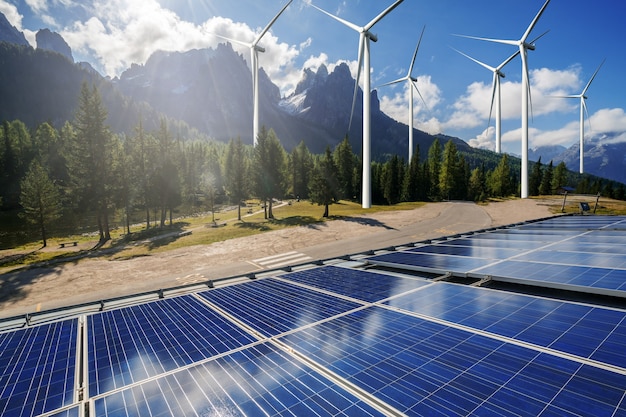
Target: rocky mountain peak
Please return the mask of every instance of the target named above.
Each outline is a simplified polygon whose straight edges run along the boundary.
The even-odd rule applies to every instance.
[[[59,53],[67,58],[72,62],[74,62],[74,60],[70,46],[66,42],[60,34],[53,32],[48,29],[42,29],[37,32],[36,36],[37,48],[40,49],[47,50]]]
[[[28,46],[29,44],[25,37],[23,33],[19,31],[16,27],[12,26],[4,14],[0,13],[0,41],[3,41],[16,44]]]

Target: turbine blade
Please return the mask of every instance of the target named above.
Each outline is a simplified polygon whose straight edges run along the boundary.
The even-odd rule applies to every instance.
[[[349,123],[348,132],[350,131],[357,97],[359,85],[359,81],[362,63],[362,61],[366,39],[365,36],[365,32],[361,32],[359,39],[359,48],[358,57],[357,72],[356,76],[352,103],[350,116]],[[365,90],[362,94],[366,94]],[[367,92],[368,95],[371,92]]]
[[[251,45],[256,46],[261,39],[265,34],[271,27],[279,17],[286,9],[292,2],[294,0],[289,0],[285,6],[279,11],[269,23],[260,33],[253,42]]]
[[[381,87],[387,86],[405,81],[409,78],[408,77],[405,77],[401,78],[391,81],[381,84],[373,88],[376,89],[377,89]]]
[[[518,46],[519,42],[514,40],[506,40],[489,38],[477,37],[473,36],[456,34],[451,34],[454,36],[484,41],[506,44],[516,46]]]
[[[532,45],[534,45],[536,42],[537,41],[542,37],[547,34],[550,30],[546,30],[546,31],[542,33],[542,34],[535,38],[529,43]]]
[[[413,56],[410,67],[408,73],[408,77],[410,77],[412,73],[415,61],[422,39],[425,29],[425,24],[424,26],[419,39],[415,50]]]
[[[494,71],[493,75],[492,90],[491,100],[490,109],[488,120],[488,127],[489,127],[493,109],[493,105],[495,100],[496,90],[499,83],[499,75],[498,73]]]
[[[581,105],[583,108],[587,118],[587,120],[589,127],[589,129],[590,133],[592,129],[589,115],[584,97],[581,97]]]
[[[594,73],[589,81],[583,90],[581,94],[582,95],[584,96],[587,90],[594,79],[602,66],[604,63],[606,59],[606,57],[601,63]]]
[[[415,82],[412,80],[410,80],[411,82],[412,87],[416,90],[425,107],[430,114],[431,112],[429,106],[428,106]]]
[[[368,31],[372,27],[380,20],[394,9],[401,3],[404,1],[402,0],[396,0],[393,4],[386,9],[373,19],[366,25],[365,25],[363,29],[364,31]]]
[[[460,51],[452,47],[450,48],[454,50],[457,52],[462,55],[478,64],[491,71],[494,72],[496,71],[496,68],[494,68]]]
[[[542,7],[528,27],[520,40],[521,43],[524,43],[538,21],[541,16],[545,10],[550,1],[551,0],[546,0],[546,1]]]
[[[495,70],[503,77],[504,77],[503,74],[500,73],[500,70],[516,57],[520,54],[519,50],[518,50],[510,56],[497,67],[496,68]]]
[[[364,31],[364,29],[363,28],[356,25],[330,13],[318,7],[311,3],[309,5],[332,18],[354,30],[360,33]]]
[[[559,98],[579,98],[582,96],[580,95],[551,95],[548,97]]]
[[[249,43],[234,39],[230,38],[217,34],[211,33],[213,36],[226,40],[230,42],[244,46],[250,48],[251,48],[254,46],[250,43]]]

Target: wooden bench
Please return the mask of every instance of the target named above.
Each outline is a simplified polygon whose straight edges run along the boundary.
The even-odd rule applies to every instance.
[[[78,241],[75,241],[71,242],[66,242],[60,243],[60,248],[65,248],[67,246],[77,246]]]

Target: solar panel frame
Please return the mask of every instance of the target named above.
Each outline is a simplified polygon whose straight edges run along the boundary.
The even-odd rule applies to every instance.
[[[442,274],[451,273],[458,275],[464,275],[469,271],[484,267],[494,262],[494,259],[474,258],[450,255],[441,255],[421,253],[417,253],[405,251],[398,251],[372,256],[365,259],[368,264],[425,272]]]

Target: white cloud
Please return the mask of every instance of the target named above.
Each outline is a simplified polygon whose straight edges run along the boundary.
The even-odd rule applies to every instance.
[[[481,133],[474,138],[469,140],[468,142],[471,147],[488,150],[495,151],[495,144],[494,140],[495,136],[495,127],[490,126]]]
[[[22,32],[22,21],[23,17],[18,11],[16,6],[4,0],[0,0],[0,12],[3,13],[11,25],[15,27]]]

